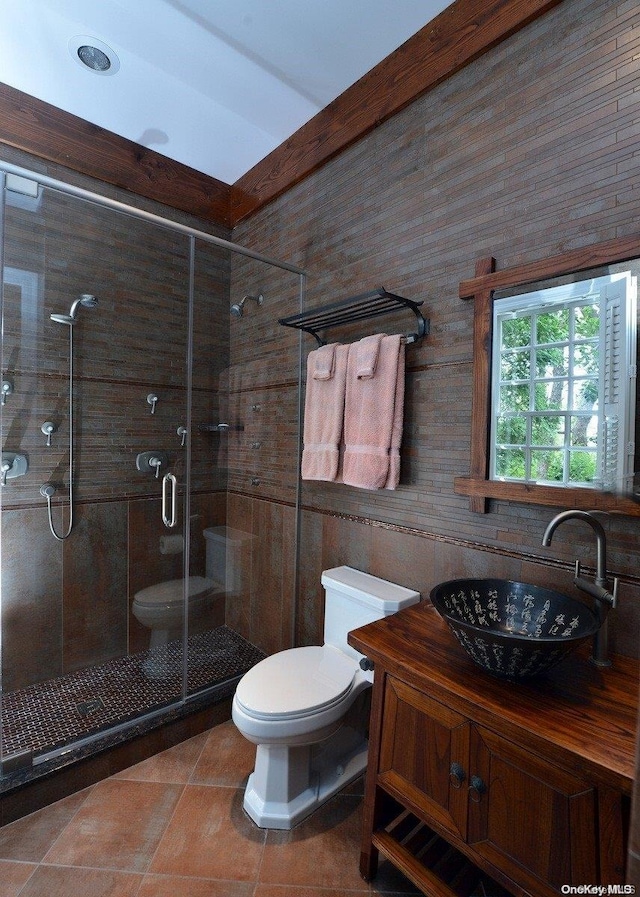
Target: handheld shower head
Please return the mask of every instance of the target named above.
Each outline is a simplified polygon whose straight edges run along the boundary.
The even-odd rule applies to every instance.
[[[90,308],[95,307],[98,303],[98,299],[94,296],[90,294],[83,294],[71,304],[69,315],[59,314],[51,314],[50,319],[58,323],[66,324],[71,326],[76,322],[77,311],[79,306]]]
[[[237,317],[242,317],[244,306],[247,300],[252,300],[256,302],[259,307],[264,303],[264,297],[262,293],[256,296],[250,295],[245,295],[239,302],[232,305],[230,309],[231,314]]]

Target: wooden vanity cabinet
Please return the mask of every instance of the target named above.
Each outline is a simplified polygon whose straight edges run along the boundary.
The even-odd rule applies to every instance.
[[[536,683],[510,683],[487,675],[466,656],[430,604],[425,603],[352,632],[349,642],[376,663],[365,804],[361,872],[367,881],[375,876],[379,851],[431,897],[475,894],[483,880],[484,893],[557,897],[562,885],[623,884],[636,726],[639,671],[636,661],[617,659],[611,670],[597,670],[583,655],[568,659]]]

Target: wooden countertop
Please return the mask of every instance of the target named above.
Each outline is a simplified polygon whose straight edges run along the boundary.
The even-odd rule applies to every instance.
[[[478,723],[495,729],[498,717],[500,734],[565,766],[573,772],[579,771],[627,794],[631,793],[635,770],[635,748],[640,680],[640,661],[613,654],[611,667],[602,670],[588,661],[589,651],[575,651],[542,677],[516,682],[501,679],[486,672],[470,659],[430,602],[426,601],[349,633],[349,643],[384,669],[470,717]]]

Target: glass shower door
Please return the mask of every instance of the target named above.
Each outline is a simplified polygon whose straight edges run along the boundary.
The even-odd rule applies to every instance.
[[[2,679],[1,756],[4,771],[31,764],[104,731],[117,728],[181,700],[184,693],[185,570],[188,545],[188,476],[186,431],[190,412],[188,381],[191,243],[186,236],[75,196],[10,175],[3,193],[2,383],[1,434],[2,451],[1,522],[2,581],[0,594]]]

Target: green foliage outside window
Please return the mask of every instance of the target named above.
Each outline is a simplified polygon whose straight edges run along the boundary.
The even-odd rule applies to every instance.
[[[499,411],[495,429],[496,452],[494,473],[501,478],[549,482],[592,483],[596,477],[597,455],[594,427],[597,423],[600,315],[596,304],[567,304],[563,307],[505,317],[500,320],[500,368]]]

